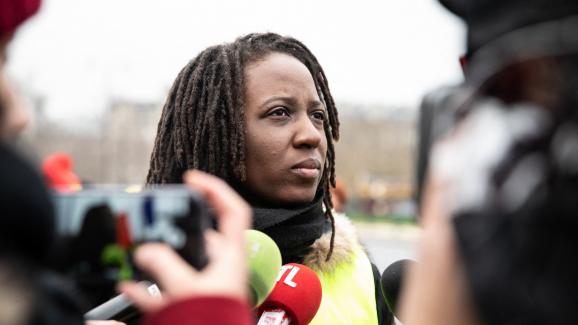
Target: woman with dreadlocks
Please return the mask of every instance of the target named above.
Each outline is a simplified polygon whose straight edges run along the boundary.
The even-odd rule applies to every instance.
[[[271,33],[246,35],[231,43],[209,47],[186,65],[175,80],[163,110],[159,124],[147,179],[147,184],[180,183],[184,172],[189,169],[199,169],[224,179],[250,203],[254,212],[253,227],[271,236],[280,248],[284,263],[296,262],[304,264],[315,270],[322,283],[323,295],[321,306],[311,324],[390,324],[392,317],[384,303],[379,284],[379,274],[359,243],[351,224],[346,218],[334,218],[329,187],[335,185],[335,155],[333,142],[339,139],[339,124],[337,111],[323,70],[314,55],[300,41]]]

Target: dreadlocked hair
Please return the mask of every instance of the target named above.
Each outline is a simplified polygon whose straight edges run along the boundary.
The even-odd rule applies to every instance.
[[[333,208],[329,186],[335,186],[335,154],[333,142],[339,140],[339,123],[337,110],[324,72],[316,58],[304,44],[294,38],[281,36],[273,33],[254,33],[238,38],[233,42],[210,47],[201,52],[181,70],[171,88],[160,119],[147,177],[147,184],[180,183],[184,172],[189,169],[198,169],[219,177],[230,183],[234,180],[244,181],[246,177],[245,152],[244,94],[245,90],[244,69],[247,65],[260,59],[271,53],[284,53],[296,58],[305,65],[312,75],[318,94],[327,111],[328,123],[324,123],[324,129],[328,144],[327,155],[321,181],[319,185],[324,194],[325,215],[331,222],[332,231],[330,248],[327,259],[331,257],[333,251],[335,232],[335,224],[332,212]]]

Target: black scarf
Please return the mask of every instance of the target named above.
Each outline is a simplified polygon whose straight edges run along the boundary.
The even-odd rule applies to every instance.
[[[285,208],[273,208],[253,207],[254,218],[253,221],[253,228],[267,234],[273,239],[280,249],[282,256],[283,264],[294,262],[295,263],[301,263],[304,256],[308,253],[313,242],[326,232],[331,230],[330,222],[326,219],[323,210],[323,193],[320,191],[312,202],[304,206],[289,209]]]

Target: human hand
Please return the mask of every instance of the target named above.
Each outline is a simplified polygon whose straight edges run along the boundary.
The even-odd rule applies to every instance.
[[[475,325],[479,323],[470,294],[451,221],[450,208],[452,197],[452,180],[433,162],[428,174],[428,178],[425,184],[421,215],[422,234],[417,248],[418,262],[409,268],[401,297],[400,309],[401,319],[404,324],[418,325],[423,324],[468,324]],[[450,140],[437,144],[437,151],[442,146],[446,146]]]
[[[172,302],[192,297],[206,295],[231,297],[243,300],[247,299],[247,289],[248,273],[244,241],[244,230],[250,226],[251,218],[251,210],[248,204],[232,189],[221,179],[199,171],[188,171],[184,177],[185,183],[203,194],[208,203],[215,211],[219,231],[210,231],[206,232],[207,250],[209,264],[201,271],[197,271],[179,256],[175,251],[165,244],[153,243],[145,244],[138,248],[134,256],[136,265],[155,279],[163,290],[163,298],[153,297],[143,288],[134,282],[121,283],[120,290],[142,310],[148,312],[157,310]]]

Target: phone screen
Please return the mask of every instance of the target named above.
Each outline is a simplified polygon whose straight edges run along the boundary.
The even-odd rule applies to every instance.
[[[145,242],[163,242],[172,247],[195,268],[202,269],[207,263],[203,233],[211,225],[209,216],[204,201],[198,193],[184,186],[163,186],[147,189],[139,189],[114,186],[99,186],[72,193],[52,193],[57,219],[58,246],[56,259],[60,269],[75,282],[77,286],[88,299],[90,303],[95,305],[105,301],[115,294],[116,283],[123,280],[142,280],[147,278],[134,266],[132,254],[138,245]]]

